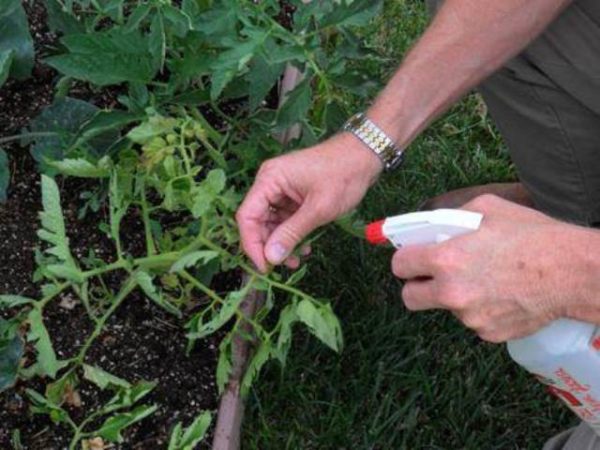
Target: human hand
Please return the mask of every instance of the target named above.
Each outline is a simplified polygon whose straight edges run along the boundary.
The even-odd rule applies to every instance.
[[[317,227],[332,221],[356,207],[383,168],[377,156],[368,149],[354,136],[349,133],[342,133],[314,147],[294,152],[269,160],[262,164],[253,185],[239,209],[236,216],[240,231],[242,248],[261,271],[266,272],[269,263],[274,265],[285,263],[294,269],[300,262],[292,253],[297,244]]]
[[[590,257],[590,248],[598,239],[598,232],[557,221],[543,214],[490,195],[484,195],[466,204],[464,209],[482,213],[484,218],[478,231],[436,245],[407,247],[398,250],[392,260],[392,270],[396,277],[407,280],[401,293],[407,308],[411,310],[446,309],[450,311],[484,340],[497,343],[531,334],[560,316],[600,323],[600,309],[593,300],[598,291],[597,271],[598,247],[594,247],[594,257]]]

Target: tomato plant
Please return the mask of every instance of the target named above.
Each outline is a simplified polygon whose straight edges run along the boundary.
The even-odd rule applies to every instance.
[[[20,135],[0,139],[0,143],[18,139],[28,144],[42,174],[41,249],[37,254],[36,280],[41,284],[41,297],[36,299],[15,295],[0,295],[0,307],[14,312],[8,319],[0,319],[0,389],[7,389],[20,378],[47,377],[53,380],[44,393],[28,390],[33,410],[73,429],[71,448],[96,436],[120,443],[123,429],[153,413],[157,406],[139,403],[154,386],[149,380],[132,384],[86,362],[87,353],[117,309],[137,290],[168,312],[181,318],[183,310],[191,307],[195,312],[185,324],[190,344],[224,328],[217,368],[217,384],[222,390],[231,371],[232,337],[249,326],[257,347],[244,376],[241,388],[246,392],[265,363],[273,358],[284,364],[290,347],[294,324],[303,324],[314,336],[336,352],[342,348],[341,326],[327,301],[311,296],[296,286],[306,271],[259,274],[241,254],[234,214],[260,161],[285,150],[273,136],[299,123],[303,134],[293,145],[308,145],[337,130],[350,111],[350,92],[364,98],[373,87],[361,64],[352,63],[377,56],[362,46],[355,27],[367,24],[382,3],[362,0],[331,2],[287,2],[296,12],[288,24],[279,18],[283,9],[278,1],[185,0],[176,4],[168,0],[135,1],[115,0],[46,0],[50,27],[62,35],[59,47],[43,60],[60,73],[55,99]],[[107,208],[107,221],[98,225],[115,246],[114,259],[74,256],[67,233],[56,177],[76,177],[97,180],[93,192],[84,193],[88,203],[81,210]],[[60,359],[44,322],[44,308],[67,290],[79,298],[94,326],[74,357]],[[83,379],[115,395],[102,407],[77,423],[62,406]],[[74,82],[85,82],[99,89],[118,84],[121,109],[105,110],[67,95]],[[185,431],[180,423],[174,430],[169,448],[192,448],[211,422],[203,414]],[[143,230],[144,255],[132,255],[123,248],[122,222],[131,215],[139,219]],[[217,273],[243,274],[247,282],[234,291],[222,293],[211,287],[211,278]],[[303,81],[283,99],[277,99],[277,86],[287,66],[300,70]],[[265,292],[266,301],[254,318],[244,317],[239,308],[250,289]],[[27,344],[35,349],[35,359],[25,366],[21,362]],[[4,154],[0,152],[0,192],[6,185]]]

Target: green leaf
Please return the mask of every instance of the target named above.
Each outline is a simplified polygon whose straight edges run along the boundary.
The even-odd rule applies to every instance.
[[[239,72],[240,74],[252,58],[264,39],[265,35],[257,33],[249,40],[243,43],[239,43],[234,47],[220,53],[212,69],[213,70],[211,90],[211,98],[216,101],[224,89],[235,77]]]
[[[30,298],[16,295],[0,295],[0,309],[7,309],[26,304],[30,304],[35,302],[35,300]]]
[[[129,131],[126,137],[133,142],[142,145],[148,143],[153,138],[173,131],[178,124],[176,119],[164,117],[157,114],[150,116],[148,119],[138,126]]]
[[[11,76],[21,79],[27,78],[31,73],[34,63],[34,52],[33,41],[29,31],[26,13],[21,4],[21,0],[3,0],[0,3],[0,52],[13,51],[13,60],[10,69]]]
[[[96,106],[81,100],[66,97],[58,99],[52,104],[44,108],[41,114],[31,121],[28,131],[34,133],[48,133],[48,136],[33,138],[34,144],[30,150],[33,157],[40,165],[43,171],[51,173],[51,168],[47,162],[60,160],[70,156],[69,151],[78,150],[84,150],[89,151],[90,155],[96,158],[102,157],[118,137],[118,131],[114,129],[105,129],[98,131],[94,124],[106,117]],[[23,145],[28,144],[28,140],[24,140]],[[72,147],[81,147],[85,145],[84,149]]]
[[[155,412],[159,407],[155,405],[142,405],[129,412],[119,414],[108,418],[96,433],[102,437],[110,441],[119,443],[123,442],[123,437],[121,433],[124,429],[142,420]]]
[[[181,422],[178,423],[173,430],[169,443],[168,450],[194,450],[199,443],[204,439],[212,421],[212,417],[210,411],[203,411],[200,415],[196,417],[192,423],[183,431]]]
[[[106,405],[105,409],[112,411],[130,407],[147,395],[155,388],[157,383],[155,382],[140,381],[130,388],[120,388],[117,393]]]
[[[48,16],[48,25],[51,31],[55,33],[67,34],[80,33],[85,32],[85,26],[74,16],[63,10],[62,5],[56,0],[46,0],[45,3],[46,9]]]
[[[99,86],[103,86],[125,82],[133,82],[148,83],[154,78],[157,69],[153,56],[147,49],[147,39],[137,33],[125,33],[114,30],[81,34],[66,35],[61,41],[70,51],[66,54],[48,57],[44,61],[60,72],[73,78],[91,82]]]
[[[10,49],[8,50],[0,51],[0,87],[5,83],[8,78],[11,66],[14,56],[14,50]]]
[[[59,364],[47,330],[44,324],[40,309],[34,308],[28,313],[28,319],[30,326],[30,330],[28,334],[28,340],[34,343],[37,353],[37,360],[44,375],[47,375],[54,379],[59,368]]]
[[[274,354],[278,359],[282,365],[285,365],[288,353],[291,345],[292,329],[293,324],[298,320],[297,307],[296,302],[288,305],[281,311],[279,318],[278,325],[280,328]]]
[[[0,203],[6,202],[7,198],[7,191],[9,186],[10,180],[10,170],[8,156],[4,150],[0,149]]]
[[[51,420],[55,423],[67,423],[69,416],[66,411],[37,392],[31,389],[26,389],[26,393],[33,403],[31,409],[34,414],[46,414],[50,416]]]
[[[109,178],[111,171],[111,161],[109,157],[105,157],[95,164],[94,164],[83,158],[71,159],[66,159],[59,161],[51,161],[49,165],[56,169],[61,174],[74,177],[85,178]]]
[[[269,338],[265,338],[262,342],[250,361],[244,375],[242,382],[242,394],[246,396],[252,384],[256,379],[261,369],[268,360],[269,360],[272,353],[272,344]]]
[[[17,379],[21,358],[23,357],[24,349],[22,340],[15,330],[4,336],[0,335],[0,393],[13,386]],[[0,318],[0,323],[7,323],[4,319]]]
[[[90,381],[103,390],[109,388],[121,388],[130,389],[132,385],[124,379],[115,376],[96,366],[92,366],[85,364],[83,365],[84,373],[84,379]]]
[[[158,305],[168,312],[177,316],[177,317],[181,317],[182,313],[178,308],[166,300],[161,293],[152,282],[152,277],[146,272],[142,271],[138,271],[135,276],[136,281],[147,297],[154,301]]]
[[[194,194],[194,201],[191,212],[196,218],[201,217],[208,211],[209,211],[213,203],[225,187],[227,178],[225,172],[221,169],[214,169],[210,171],[205,180],[199,185]]]
[[[297,123],[307,115],[312,102],[311,94],[310,77],[306,77],[306,79],[287,95],[283,104],[278,112],[276,121],[277,123],[276,129],[281,131],[287,129]]]
[[[153,7],[150,3],[142,3],[137,6],[132,12],[129,16],[126,26],[124,27],[124,31],[127,33],[136,31],[144,20],[148,15]]]
[[[363,26],[380,13],[383,5],[383,0],[341,0],[339,5],[334,6],[331,12],[323,17],[319,24],[321,27],[336,26]]]
[[[264,55],[260,54],[255,57],[250,65],[250,69],[247,77],[249,84],[249,107],[252,112],[258,107],[278,81],[285,67],[285,63],[269,63]]]
[[[228,383],[232,368],[231,353],[231,347],[232,335],[230,334],[221,341],[219,348],[219,358],[217,363],[216,380],[219,393],[223,392],[227,383]]]
[[[178,272],[190,267],[196,266],[199,262],[203,265],[206,264],[212,260],[219,257],[219,253],[215,251],[204,250],[202,251],[195,251],[183,256],[177,261],[173,265],[170,270],[170,272]]]
[[[164,66],[166,55],[166,35],[163,17],[160,11],[154,15],[150,28],[150,33],[148,37],[148,50],[152,57],[152,62],[154,66],[155,70],[162,72]]]
[[[63,261],[70,261],[72,258],[69,247],[69,242],[66,233],[65,224],[60,202],[60,194],[59,189],[55,181],[46,175],[42,175],[41,180],[42,200],[43,210],[40,214],[42,229],[40,238],[55,246],[46,251]]]
[[[78,383],[77,375],[73,372],[68,372],[58,380],[54,382],[47,385],[45,394],[47,399],[52,403],[61,406],[64,402],[66,394],[68,390],[74,390]]]
[[[235,314],[247,294],[247,287],[241,290],[229,292],[217,313],[212,316],[210,320],[204,323],[200,321],[196,329],[191,331],[188,336],[192,339],[200,339],[213,333],[225,325]]]
[[[48,273],[55,277],[78,284],[84,283],[85,279],[81,271],[76,267],[70,265],[64,264],[51,264],[45,267]]]
[[[315,305],[311,300],[304,299],[298,303],[297,314],[300,321],[307,325],[312,334],[333,350],[337,352],[341,350],[342,344],[342,338],[341,327],[337,318],[334,314],[329,305]]]
[[[306,264],[302,266],[299,269],[294,271],[291,276],[287,279],[285,284],[291,286],[297,284],[305,275],[307,271],[308,266]]]

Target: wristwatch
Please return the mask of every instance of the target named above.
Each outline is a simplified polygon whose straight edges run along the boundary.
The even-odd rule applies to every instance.
[[[386,170],[392,170],[398,167],[403,161],[403,150],[398,147],[391,138],[361,112],[351,117],[343,126],[343,131],[348,131],[352,133],[380,158]]]

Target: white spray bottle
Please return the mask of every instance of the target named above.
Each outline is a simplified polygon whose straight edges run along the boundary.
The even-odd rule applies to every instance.
[[[515,361],[537,377],[543,383],[547,384],[551,393],[563,400],[581,419],[585,421],[600,435],[600,327],[592,324],[566,319],[559,319],[531,335],[507,342],[508,353]],[[366,229],[366,236],[369,243],[380,244],[390,242],[396,247],[439,243],[451,238],[476,231],[479,227],[483,216],[478,213],[461,210],[441,209],[433,211],[411,213],[388,218],[368,225]]]

